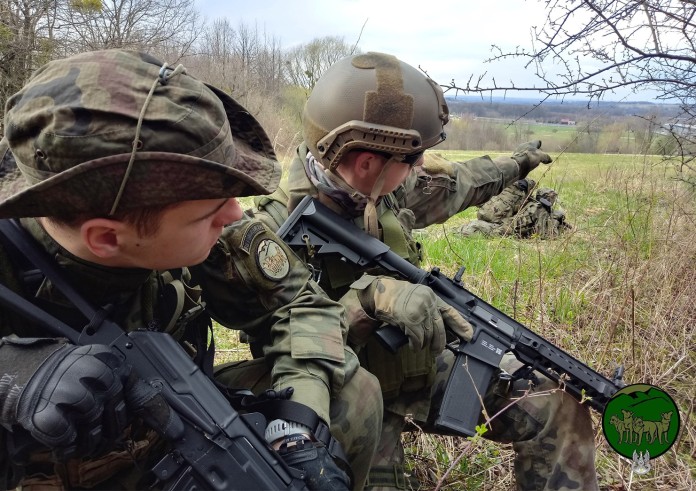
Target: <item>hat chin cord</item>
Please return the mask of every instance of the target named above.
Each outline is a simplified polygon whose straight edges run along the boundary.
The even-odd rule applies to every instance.
[[[118,192],[114,200],[109,216],[111,216],[116,212],[132,169],[137,151],[142,146],[140,142],[140,136],[143,120],[147,109],[153,97],[155,90],[159,84],[166,85],[170,79],[182,73],[186,73],[185,67],[180,63],[175,69],[171,70],[166,62],[164,63],[160,70],[157,78],[153,83],[141,110],[136,127],[135,136],[132,145],[131,155]]]

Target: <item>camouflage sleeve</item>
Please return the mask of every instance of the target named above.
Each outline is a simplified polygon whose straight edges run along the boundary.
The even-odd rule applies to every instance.
[[[451,162],[436,154],[426,154],[425,164],[410,174],[406,181],[395,193],[402,206],[413,211],[416,217],[415,228],[422,228],[435,223],[441,223],[457,213],[471,206],[480,205],[499,193],[519,178],[519,165],[510,157],[500,157],[493,159],[487,156],[480,157],[464,162]]]
[[[347,328],[345,323],[343,307],[326,296],[317,284],[310,280],[310,273],[302,262],[259,220],[246,218],[226,228],[205,264],[194,269],[203,286],[203,297],[213,318],[224,326],[245,331],[253,338],[265,342],[264,354],[272,368],[272,382],[275,389],[294,387],[293,399],[312,408],[329,423],[329,400],[339,392],[344,384],[358,368],[357,356],[346,345]]]

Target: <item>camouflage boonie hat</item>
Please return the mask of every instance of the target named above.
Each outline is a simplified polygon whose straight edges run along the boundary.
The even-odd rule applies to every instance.
[[[107,50],[86,53],[51,62],[39,69],[21,91],[8,100],[5,120],[7,141],[18,166],[29,186],[0,203],[0,217],[50,216],[58,214],[88,213],[98,215],[189,200],[268,194],[277,188],[281,172],[270,141],[259,123],[240,105],[225,93],[186,74],[184,67],[170,68],[148,54],[120,50]],[[137,128],[140,116],[143,120],[138,134]]]

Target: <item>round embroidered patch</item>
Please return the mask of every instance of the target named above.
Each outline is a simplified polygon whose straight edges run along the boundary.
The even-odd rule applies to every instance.
[[[256,259],[262,273],[269,279],[274,281],[278,281],[286,277],[289,272],[289,260],[287,255],[280,245],[274,241],[269,239],[262,239],[258,246],[256,253]]]

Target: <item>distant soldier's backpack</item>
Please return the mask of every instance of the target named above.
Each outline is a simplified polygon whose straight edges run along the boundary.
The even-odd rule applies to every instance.
[[[516,214],[527,200],[528,190],[533,189],[535,185],[534,181],[530,179],[524,179],[518,181],[504,189],[499,195],[495,196],[481,206],[477,213],[477,219],[493,223],[502,223],[505,218],[509,218]]]

